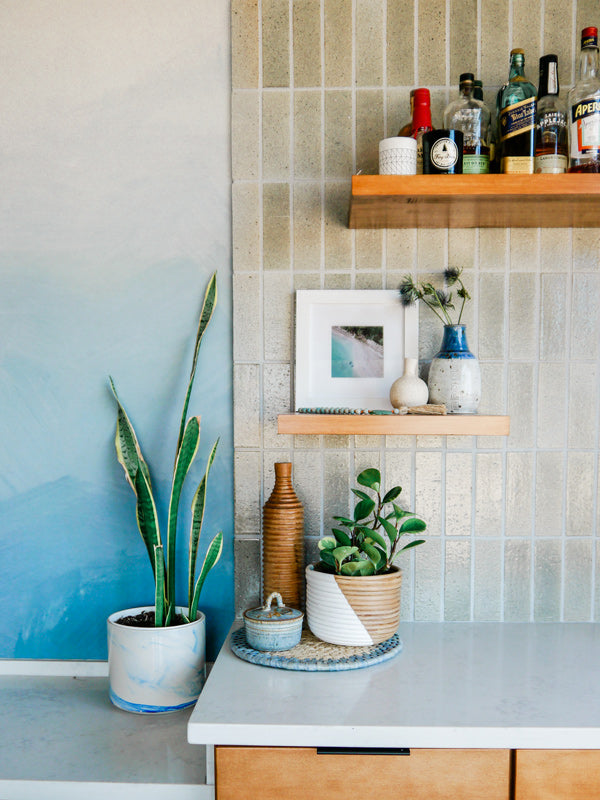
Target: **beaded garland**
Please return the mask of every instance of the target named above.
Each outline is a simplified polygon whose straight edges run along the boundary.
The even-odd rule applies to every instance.
[[[400,414],[400,409],[388,410],[373,410],[361,409],[326,407],[318,407],[312,408],[304,407],[298,409],[298,413],[313,414],[355,415],[387,415]]]

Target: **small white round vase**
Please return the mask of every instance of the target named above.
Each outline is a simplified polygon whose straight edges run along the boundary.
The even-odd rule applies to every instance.
[[[205,662],[205,616],[200,611],[196,620],[184,625],[161,628],[143,628],[118,624],[119,619],[126,616],[134,616],[143,611],[153,611],[154,607],[140,607],[114,613],[108,619],[108,654],[110,699],[115,706],[126,711],[149,714],[173,712],[194,705],[201,691],[205,680],[206,667]],[[188,609],[176,608],[177,613],[186,613]]]
[[[419,378],[417,371],[418,365],[417,359],[413,358],[405,358],[404,363],[404,372],[402,376],[395,381],[390,388],[390,402],[394,408],[408,407],[412,407],[426,404],[429,396],[429,390],[426,382]]]

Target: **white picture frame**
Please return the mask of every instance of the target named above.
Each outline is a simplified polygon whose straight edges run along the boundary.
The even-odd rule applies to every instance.
[[[397,290],[296,290],[295,410],[306,408],[346,408],[368,410],[393,410],[388,396],[392,383],[403,374],[405,357],[418,358],[418,310],[416,305],[404,307]],[[382,352],[373,356],[373,365],[362,369],[368,374],[342,377],[335,374],[332,350],[335,333],[332,328],[350,328],[351,336],[355,328],[382,329],[383,341]],[[356,344],[350,341],[349,346],[361,362],[371,359],[368,349],[369,341]],[[373,345],[372,351],[376,351],[379,345]]]

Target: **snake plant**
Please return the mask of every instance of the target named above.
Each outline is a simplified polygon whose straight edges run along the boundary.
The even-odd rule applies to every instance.
[[[184,402],[176,451],[167,521],[166,550],[161,534],[149,470],[133,426],[118,396],[113,379],[108,378],[117,404],[117,420],[115,442],[117,457],[124,470],[126,479],[135,494],[137,524],[149,556],[155,580],[155,627],[165,627],[177,623],[175,609],[176,545],[179,506],[184,483],[199,448],[200,438],[200,416],[187,417],[190,397],[194,381],[201,342],[217,302],[216,274],[213,274],[207,286],[199,321],[191,370]],[[210,451],[203,476],[193,498],[188,550],[188,598],[186,622],[196,619],[200,594],[207,575],[220,558],[223,545],[223,533],[219,531],[208,546],[200,572],[196,578],[197,555],[205,507],[208,475],[214,460],[218,444],[218,439]]]

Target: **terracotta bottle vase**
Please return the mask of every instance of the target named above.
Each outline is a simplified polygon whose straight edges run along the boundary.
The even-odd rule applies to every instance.
[[[288,462],[279,462],[275,465],[275,484],[271,495],[264,505],[263,512],[262,550],[263,558],[263,603],[272,592],[279,592],[286,606],[298,609],[303,607],[304,581],[304,509],[293,488],[292,481],[292,464]]]

